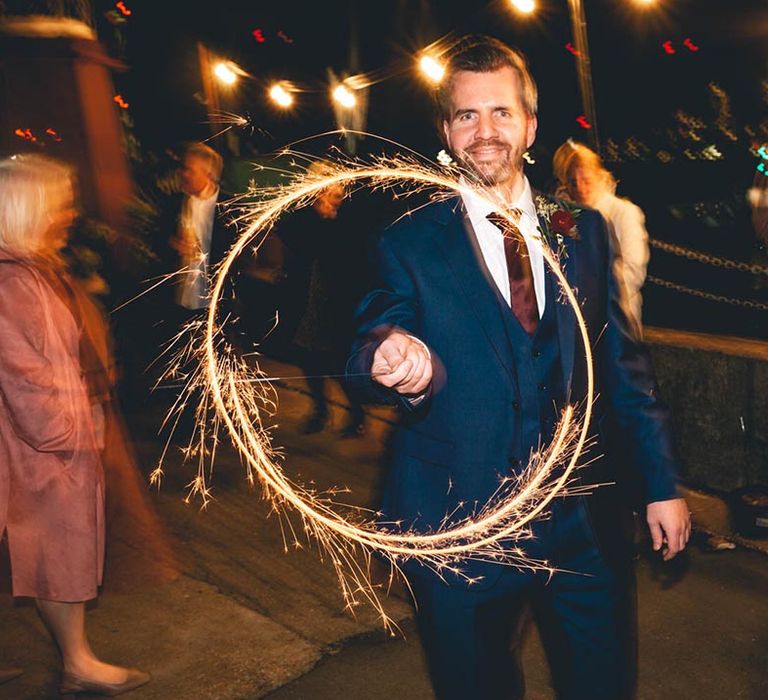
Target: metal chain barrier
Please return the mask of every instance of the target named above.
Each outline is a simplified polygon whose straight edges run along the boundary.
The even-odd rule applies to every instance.
[[[694,250],[656,239],[650,239],[649,242],[651,246],[669,253],[702,263],[724,268],[725,269],[743,271],[758,275],[768,275],[768,267],[739,261],[735,261]]]
[[[707,292],[682,285],[652,276],[648,276],[647,281],[653,284],[687,294],[712,301],[716,301],[746,308],[764,311],[768,311],[768,304],[763,303],[751,300],[732,298]]]

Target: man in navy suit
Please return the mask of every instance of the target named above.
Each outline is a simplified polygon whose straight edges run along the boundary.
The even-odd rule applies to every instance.
[[[470,194],[428,206],[384,233],[377,248],[378,283],[358,309],[358,336],[348,364],[349,382],[370,400],[401,405],[403,417],[394,435],[382,510],[386,520],[423,533],[436,530],[446,519],[470,515],[490,499],[505,476],[519,474],[538,445],[549,442],[561,408],[586,398],[584,356],[571,307],[561,301],[556,281],[543,261],[542,246],[549,245],[540,209],[563,207],[533,194],[523,171],[523,155],[535,139],[537,91],[522,55],[488,37],[468,37],[452,52],[438,98],[445,141],[466,172],[465,179],[515,215],[524,244],[512,243],[483,199]],[[594,349],[597,397],[592,425],[595,442],[578,477],[583,484],[616,484],[593,489],[592,495],[556,498],[547,517],[534,521],[531,539],[520,543],[529,558],[548,560],[558,573],[524,570],[493,563],[464,562],[465,575],[442,578],[411,560],[405,566],[418,606],[417,617],[437,697],[470,700],[522,697],[523,687],[517,652],[523,601],[533,599],[543,622],[542,633],[558,698],[621,700],[634,692],[629,636],[631,578],[628,543],[620,537],[627,491],[644,503],[654,546],[667,560],[685,548],[690,530],[689,512],[676,487],[676,469],[665,407],[660,403],[647,352],[631,338],[618,298],[604,220],[590,209],[577,216],[577,235],[563,238],[561,258],[571,287],[576,290]]]

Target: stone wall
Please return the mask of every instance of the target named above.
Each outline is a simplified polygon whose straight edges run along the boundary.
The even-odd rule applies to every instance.
[[[651,350],[662,395],[672,410],[675,437],[683,468],[683,477],[689,485],[729,492],[746,485],[759,484],[768,485],[768,343],[654,329],[648,329],[647,337]]]

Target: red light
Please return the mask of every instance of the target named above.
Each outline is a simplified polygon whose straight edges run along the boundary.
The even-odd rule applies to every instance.
[[[33,143],[37,141],[37,138],[33,134],[29,128],[25,129],[17,128],[14,132],[18,137]]]
[[[281,30],[277,32],[277,36],[283,40],[286,44],[292,44],[294,40],[288,36],[287,35],[286,33]]]
[[[580,56],[580,52],[575,48],[571,42],[568,42],[565,46],[566,49],[575,56]]]
[[[252,31],[252,34],[258,43],[263,43],[265,42],[265,38],[263,35],[262,29],[261,28],[257,28]]]
[[[114,96],[113,101],[119,106],[124,109],[126,109],[129,107],[129,103],[124,100],[122,96],[119,94]]]
[[[672,43],[671,41],[665,41],[662,45],[665,52],[669,55],[675,54],[677,50],[673,48]]]
[[[56,142],[60,142],[63,140],[62,139],[55,130],[51,128],[47,128],[45,131],[46,134],[52,137],[52,139]]]
[[[132,10],[129,9],[122,0],[121,0],[115,4],[116,8],[121,12],[123,16],[127,17],[132,15]]]
[[[690,51],[695,52],[699,51],[700,49],[690,38],[686,38],[683,42],[683,43]]]
[[[588,129],[592,128],[592,126],[588,121],[584,115],[580,115],[576,120],[579,125],[584,129]]]

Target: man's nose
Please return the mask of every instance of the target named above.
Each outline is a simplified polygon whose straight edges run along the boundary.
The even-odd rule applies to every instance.
[[[492,115],[480,113],[478,117],[478,121],[477,134],[479,138],[486,139],[492,138],[497,135],[495,125],[492,118]]]

